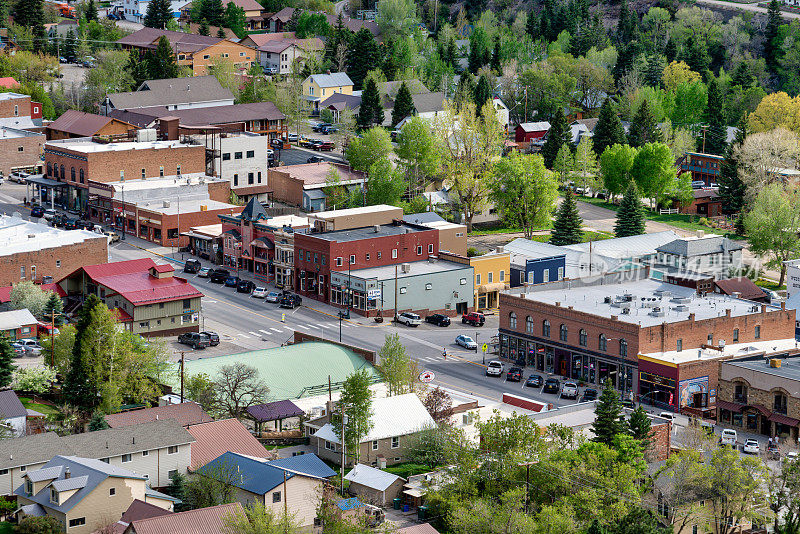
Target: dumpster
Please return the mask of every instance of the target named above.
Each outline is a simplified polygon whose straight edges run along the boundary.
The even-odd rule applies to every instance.
[[[402,511],[406,513],[409,512],[410,507],[409,506],[408,504],[404,504],[402,508]]]
[[[393,509],[398,510],[400,510],[401,506],[401,499],[399,498],[394,498],[393,501]]]
[[[418,520],[423,521],[425,521],[427,517],[427,506],[422,505],[418,509]]]

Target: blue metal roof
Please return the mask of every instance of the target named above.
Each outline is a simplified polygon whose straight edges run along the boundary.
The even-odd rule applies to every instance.
[[[269,462],[270,465],[277,466],[292,471],[305,474],[313,477],[322,478],[329,478],[335,476],[336,472],[327,465],[324,461],[314,454],[304,454],[283,459],[280,459]]]

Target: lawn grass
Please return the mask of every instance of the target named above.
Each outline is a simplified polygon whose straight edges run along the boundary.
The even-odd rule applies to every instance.
[[[13,533],[14,524],[4,521],[5,522],[0,522],[0,534],[9,534]]]
[[[31,398],[25,397],[19,397],[20,400],[25,408],[34,410],[45,415],[56,415],[60,413],[59,410],[54,407],[53,406],[34,402]],[[2,534],[1,530],[0,534]]]
[[[786,289],[786,285],[780,285],[775,281],[770,280],[762,278],[760,278],[755,281],[755,284],[766,289],[777,291]]]
[[[596,241],[610,239],[614,237],[613,235],[604,232],[588,231],[583,231],[583,242]],[[543,235],[536,235],[532,236],[531,240],[544,243],[549,242],[551,236],[548,233]]]
[[[424,473],[430,472],[431,468],[424,465],[412,463],[401,463],[384,469],[388,472],[407,479],[409,476]]]

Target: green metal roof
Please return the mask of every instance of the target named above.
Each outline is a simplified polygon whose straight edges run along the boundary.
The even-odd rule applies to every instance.
[[[321,342],[305,342],[276,348],[185,361],[185,377],[201,373],[208,375],[213,380],[221,367],[240,362],[256,368],[262,381],[269,387],[271,400],[281,400],[321,394],[327,391],[329,374],[334,388],[355,371],[364,368],[370,372],[375,382],[380,381],[380,376],[371,364],[353,352],[333,344]],[[170,384],[175,392],[181,386],[177,362]]]

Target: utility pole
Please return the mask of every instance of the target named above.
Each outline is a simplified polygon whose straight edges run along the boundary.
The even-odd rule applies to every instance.
[[[55,312],[54,308],[51,312],[51,341],[51,366],[55,369],[54,356],[54,332],[55,328],[54,323]]]
[[[180,368],[180,396],[181,404],[185,403],[184,402],[184,351],[181,351]]]
[[[539,463],[536,461],[530,461],[528,462],[524,462],[519,464],[519,466],[524,466],[526,469],[526,487],[525,508],[525,512],[527,515],[529,508],[529,499],[530,493],[529,476],[530,466]]]
[[[346,427],[348,420],[346,413],[345,414],[343,410],[342,415],[342,431],[341,438],[342,450],[340,475],[341,479],[341,495],[344,496],[344,480],[345,458],[346,441],[345,439]]]
[[[287,490],[286,484],[287,476],[285,469],[283,472],[283,492],[284,514],[284,533],[289,534],[288,513]]]
[[[397,320],[398,306],[398,266],[399,265],[395,264],[395,274],[394,281],[395,283],[394,308],[393,320]]]

